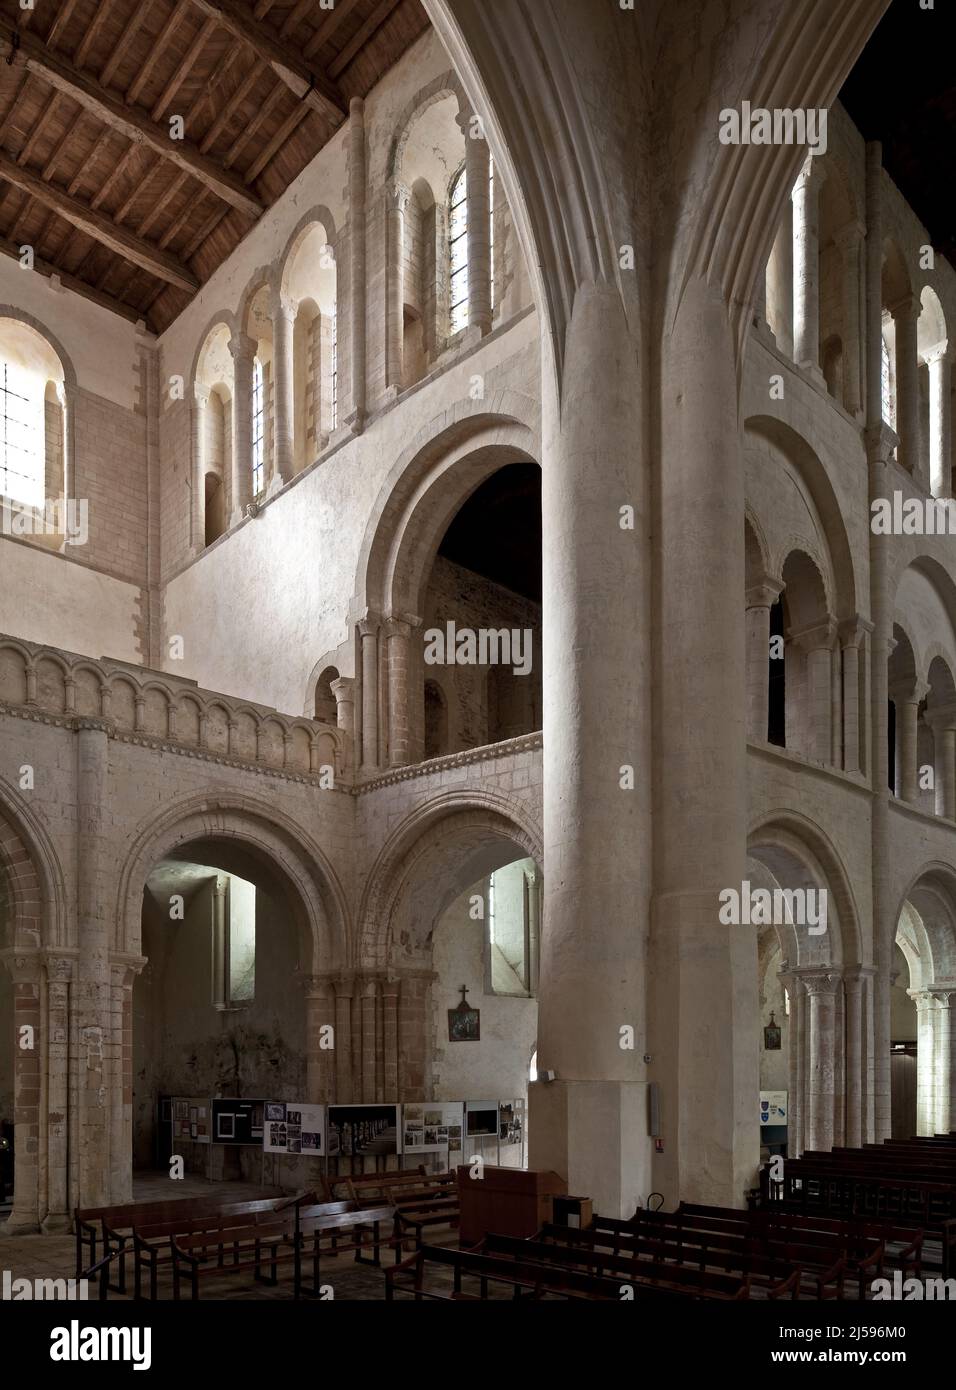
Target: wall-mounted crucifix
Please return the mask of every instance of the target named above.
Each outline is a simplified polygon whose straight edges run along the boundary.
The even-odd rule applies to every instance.
[[[460,986],[461,1000],[456,1007],[448,1009],[448,1035],[450,1041],[480,1041],[480,1011],[468,1005],[466,996],[469,991],[466,985]]]

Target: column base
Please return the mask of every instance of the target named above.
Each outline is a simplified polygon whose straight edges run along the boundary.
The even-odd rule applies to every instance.
[[[41,1233],[41,1226],[35,1217],[25,1217],[12,1212],[6,1222],[0,1225],[0,1237],[26,1235],[35,1235]]]
[[[50,1213],[43,1221],[40,1228],[43,1234],[58,1234],[70,1231],[72,1224],[71,1218],[65,1213]]]
[[[529,1089],[529,1168],[555,1171],[565,1178],[572,1194],[591,1197],[597,1214],[614,1217],[629,1217],[645,1203],[650,1187],[652,1140],[648,1137],[647,1082],[557,1081],[532,1083]]]

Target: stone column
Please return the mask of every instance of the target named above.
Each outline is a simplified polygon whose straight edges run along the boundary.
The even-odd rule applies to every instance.
[[[388,760],[390,767],[404,766],[409,760],[409,706],[410,696],[409,645],[412,628],[418,624],[418,618],[406,620],[391,616],[385,623],[388,669],[389,731]]]
[[[379,620],[370,614],[358,624],[361,641],[362,675],[362,771],[367,773],[377,770],[379,763],[379,713],[378,690],[379,682],[378,659],[378,644]]]
[[[860,751],[861,741],[860,678],[860,654],[865,638],[866,625],[858,617],[841,623],[839,630],[842,649],[843,769],[851,773],[858,773],[861,769]]]
[[[71,957],[49,953],[46,962],[47,984],[47,1060],[48,1076],[47,1099],[48,1118],[47,1141],[47,1214],[42,1224],[44,1233],[67,1232],[71,1223],[69,1196],[69,1173],[70,991],[75,963]]]
[[[866,654],[869,668],[869,705],[867,767],[873,792],[871,822],[871,872],[874,924],[874,959],[872,1033],[873,1098],[872,1139],[877,1143],[891,1134],[890,1055],[890,972],[897,926],[898,896],[890,878],[892,859],[889,822],[887,713],[889,656],[892,649],[893,605],[890,582],[890,552],[897,538],[875,535],[869,527],[870,616],[874,626]],[[891,459],[895,436],[882,420],[881,388],[882,372],[882,272],[883,266],[882,163],[880,142],[866,143],[866,299],[866,432],[869,504],[890,494],[894,487]]]
[[[953,1069],[952,1047],[953,1041],[951,1005],[954,990],[933,990],[936,1011],[935,1028],[934,1097],[934,1134],[949,1134],[953,1128],[955,1116],[952,1107]]]
[[[809,155],[792,192],[793,214],[794,338],[794,359],[799,366],[820,370],[819,291],[819,179],[814,158]]]
[[[78,475],[75,446],[77,386],[64,382],[58,388],[58,395],[63,411],[63,493],[64,499],[80,500],[83,484]]]
[[[361,1094],[356,1098],[363,1103],[373,1103],[377,1100],[376,1081],[376,1044],[377,1040],[376,1013],[378,990],[377,978],[358,980],[361,1003]]]
[[[403,386],[404,294],[404,233],[405,215],[411,191],[398,180],[392,180],[386,190],[387,228],[387,261],[386,265],[387,297],[386,380],[387,388],[399,393]]]
[[[76,733],[77,921],[79,950],[76,987],[79,1030],[78,1083],[77,1087],[79,1203],[84,1206],[106,1205],[111,1197],[110,1110],[111,985],[109,912],[110,886],[108,872],[111,823],[106,819],[109,802],[108,743],[106,722],[93,719],[77,720]]]
[[[956,705],[947,705],[928,710],[925,717],[933,732],[935,756],[934,762],[935,810],[936,815],[952,820],[956,818]]]
[[[806,652],[807,721],[805,726],[807,743],[806,754],[809,759],[825,764],[833,764],[833,681],[832,666],[835,631],[833,624],[826,622],[793,635],[793,641]]]
[[[835,994],[837,979],[834,975],[824,973],[804,977],[809,1001],[808,1090],[808,1118],[806,1148],[813,1150],[830,1150],[834,1141]]]
[[[902,686],[895,686],[890,693],[896,709],[897,764],[899,772],[897,784],[897,794],[902,800],[915,805],[919,798],[918,771],[918,716],[920,704],[926,693],[926,686],[919,682],[909,682]]]
[[[891,307],[896,332],[895,337],[897,409],[897,433],[899,438],[898,461],[915,479],[919,479],[920,472],[919,453],[919,388],[917,336],[917,322],[920,310],[919,300],[910,294]]]
[[[336,1066],[338,1031],[336,1024],[336,1001],[334,980],[326,976],[311,976],[304,979],[306,1003],[307,1031],[307,1098],[312,1103],[329,1103],[336,1099]]]
[[[779,979],[789,998],[788,1058],[788,1104],[787,1149],[789,1157],[797,1157],[802,1149],[803,1106],[805,1029],[805,991],[801,977],[797,972],[790,969],[788,960],[783,960],[779,975]]]
[[[864,1009],[866,980],[859,970],[849,969],[844,976],[846,1003],[846,1144],[850,1147],[859,1147],[865,1142],[864,1131],[863,1098],[865,1090],[864,1057]]]
[[[358,1098],[353,1095],[352,1028],[351,1014],[354,983],[351,975],[343,975],[334,979],[335,1003],[335,1096],[338,1103],[349,1103]]]
[[[794,352],[793,329],[793,204],[788,198],[779,229],[775,238],[768,266],[768,280],[769,284],[768,303],[776,322],[775,333],[778,347],[783,354],[792,358]]]
[[[399,1063],[398,1018],[400,987],[400,980],[383,980],[381,987],[383,1006],[384,1057],[383,1068],[384,1101],[389,1103],[401,1094],[399,1088]]]
[[[952,498],[952,377],[950,359],[949,342],[938,344],[926,357],[929,370],[930,392],[930,483],[933,497]]]
[[[9,1020],[10,1030],[2,1044],[13,1060],[14,1146],[15,1175],[12,1212],[3,1228],[5,1234],[34,1234],[39,1230],[44,1204],[40,1188],[42,1118],[44,1106],[43,1087],[43,1051],[46,1042],[41,1024],[41,959],[35,951],[13,947],[3,952],[3,961],[13,981],[13,1017]]]
[[[110,1117],[111,1202],[128,1202],[132,1200],[132,1101],[133,1079],[132,1035],[132,995],[134,980],[144,961],[114,960],[110,968],[110,1002],[111,1022],[108,1054]]]
[[[917,1008],[917,1133],[921,1136],[932,1136],[935,1132],[935,1086],[936,1040],[935,1036],[936,1010],[936,1001],[932,992],[928,990],[914,991],[909,989],[908,994],[915,1000]]]
[[[476,134],[477,122],[472,112],[466,110],[457,119],[464,136],[467,200],[468,288],[469,328],[477,329],[482,337],[492,330],[490,194],[490,156],[484,133]]]
[[[860,417],[862,413],[862,397],[860,372],[861,356],[860,285],[861,254],[865,233],[863,224],[854,219],[837,234],[836,241],[842,256],[843,322],[843,377],[844,407],[851,416]]]
[[[234,374],[232,436],[232,488],[233,510],[231,521],[233,525],[242,519],[252,498],[252,406],[254,361],[257,348],[256,341],[240,332],[229,339],[229,349],[233,358]]]
[[[339,677],[330,682],[330,688],[336,701],[336,726],[346,734],[351,735],[354,729],[354,680],[349,677]]]
[[[843,689],[842,648],[836,628],[834,627],[830,652],[831,658],[830,667],[831,681],[830,702],[831,735],[830,742],[832,767],[841,768],[843,764]]]
[[[209,388],[195,382],[191,412],[192,438],[192,464],[191,548],[194,555],[198,555],[205,548],[205,441],[207,425],[207,411],[210,393]]]
[[[364,101],[359,97],[352,97],[350,102],[348,140],[349,206],[349,250],[351,407],[347,422],[354,433],[361,433],[364,428],[366,413],[366,155],[364,115]]]
[[[269,492],[278,490],[293,477],[294,469],[294,342],[295,306],[281,295],[275,295],[272,306],[273,346],[272,370],[273,374],[274,424],[273,473],[269,486]]]
[[[746,641],[748,716],[747,736],[750,740],[765,743],[768,738],[770,613],[771,608],[783,589],[783,582],[764,577],[746,591]]]
[[[660,491],[660,531],[654,547],[660,569],[658,661],[655,671],[660,707],[669,713],[655,734],[655,755],[668,770],[657,791],[654,912],[650,931],[653,951],[649,1074],[671,1100],[664,1107],[664,1156],[654,1161],[654,1187],[689,1201],[737,1205],[753,1182],[759,1160],[759,1133],[749,1111],[759,1091],[759,1054],[751,1020],[757,1016],[756,953],[748,933],[720,922],[720,892],[744,879],[746,856],[746,718],[740,681],[746,668],[743,554],[740,538],[744,496],[732,335],[727,309],[712,286],[696,279],[683,286],[674,325],[661,342],[661,381],[687,383],[687,391],[664,389],[661,399],[661,455],[655,473]],[[706,682],[693,681],[676,651],[693,651],[708,674]],[[705,532],[686,523],[696,505],[709,518]],[[706,771],[685,734],[693,728],[698,748],[707,747]],[[618,647],[615,681],[628,663]],[[545,845],[545,890],[552,874]],[[553,928],[545,905],[545,943]]]
[[[637,341],[616,287],[586,282],[577,289],[564,346],[563,389],[558,400],[553,370],[544,371],[542,507],[544,534],[565,539],[544,548],[544,660],[546,706],[575,716],[551,722],[544,746],[545,917],[548,924],[541,949],[538,1040],[539,1071],[554,1070],[557,1080],[530,1085],[530,1166],[560,1171],[575,1190],[584,1183],[602,1212],[629,1211],[651,1179],[642,1042],[623,1050],[620,1027],[632,1027],[636,1040],[645,1037],[643,931],[651,874],[646,835],[650,810],[649,639],[645,585],[650,577],[644,522],[647,512]],[[638,522],[634,533],[618,531],[611,496],[634,507]],[[741,667],[743,663],[742,574],[734,573]],[[689,439],[680,459],[693,458],[695,446]],[[595,1131],[605,1136],[599,1152],[592,1143]]]

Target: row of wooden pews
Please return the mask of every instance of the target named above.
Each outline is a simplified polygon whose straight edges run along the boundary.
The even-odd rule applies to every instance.
[[[321,1259],[353,1252],[357,1261],[380,1265],[382,1246],[394,1249],[396,1261],[409,1239],[420,1245],[426,1227],[454,1228],[458,1221],[458,1193],[454,1174],[429,1174],[422,1167],[412,1170],[326,1179],[317,1189],[297,1196],[229,1202],[228,1187],[201,1197],[75,1210],[76,1277],[98,1277],[100,1297],[127,1293],[127,1259],[134,1261],[134,1298],[158,1299],[160,1278],[171,1275],[173,1299],[181,1298],[184,1285],[195,1299],[207,1281],[249,1275],[258,1282],[276,1284],[281,1266],[292,1266],[294,1297],[320,1297]],[[311,1283],[303,1270],[311,1262]]]
[[[938,1272],[945,1277],[956,1273],[956,1133],[820,1151],[808,1151],[784,1162],[782,1175],[777,1180],[770,1165],[762,1169],[758,1209],[844,1219],[852,1218],[892,1224],[902,1231],[923,1231],[928,1247],[923,1261],[927,1271]]]
[[[387,1301],[400,1294],[420,1299],[558,1298],[615,1300],[657,1297],[719,1300],[770,1299],[865,1299],[874,1280],[893,1267],[918,1278],[922,1265],[922,1233],[871,1222],[837,1221],[789,1212],[750,1211],[682,1204],[674,1213],[639,1211],[630,1220],[596,1217],[586,1230],[548,1223],[528,1240],[488,1233],[474,1249],[454,1250],[426,1245],[385,1272]]]

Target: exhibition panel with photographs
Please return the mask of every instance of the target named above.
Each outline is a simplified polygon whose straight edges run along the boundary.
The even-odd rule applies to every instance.
[[[953,0],[0,0],[0,1311],[30,1357],[134,1361],[132,1334],[157,1331],[150,1368],[172,1371],[186,1315],[249,1320],[209,1369],[254,1372],[278,1303],[637,1302],[707,1362],[729,1341],[758,1367],[807,1358],[923,1370],[947,1319],[909,1304],[956,1301],[956,168]]]

